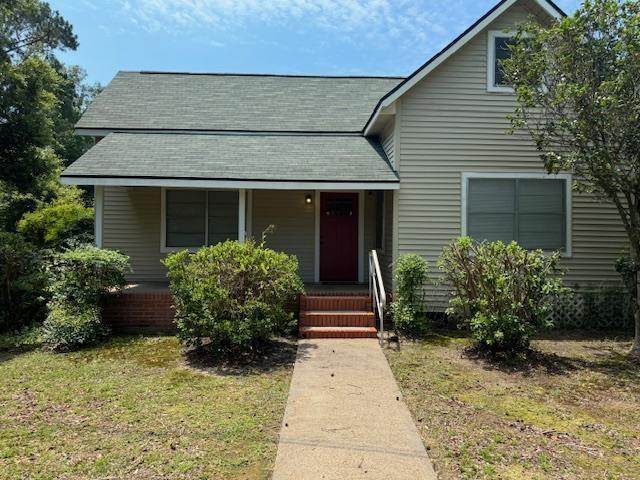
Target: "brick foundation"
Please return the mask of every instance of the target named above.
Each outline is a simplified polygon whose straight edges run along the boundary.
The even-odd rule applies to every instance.
[[[131,333],[144,332],[173,333],[177,330],[173,321],[174,317],[173,301],[170,292],[125,292],[119,295],[114,295],[104,299],[102,313],[103,321],[115,331]]]

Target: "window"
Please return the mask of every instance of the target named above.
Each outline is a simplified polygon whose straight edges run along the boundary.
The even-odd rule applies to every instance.
[[[215,191],[176,189],[166,189],[164,196],[164,213],[163,217],[164,235],[162,249],[196,248],[206,245],[212,245],[230,239],[238,239],[238,223],[239,193],[235,191]]]
[[[384,251],[384,233],[385,211],[385,202],[384,204],[385,192],[383,191],[375,191],[376,205],[376,217],[375,246],[376,250]]]
[[[543,176],[535,174],[514,176],[510,177],[501,175],[492,176],[467,174],[464,178],[466,193],[464,202],[465,206],[463,225],[463,234],[468,235],[479,241],[485,240],[492,241],[501,240],[505,242],[516,241],[525,248],[552,251],[558,250],[568,255],[570,254],[570,216],[567,211],[567,205],[570,205],[570,182],[568,176]]]
[[[512,92],[513,90],[506,82],[503,68],[501,62],[510,57],[510,46],[513,35],[508,33],[497,31],[490,31],[488,35],[488,51],[487,86],[489,91],[496,92]]]

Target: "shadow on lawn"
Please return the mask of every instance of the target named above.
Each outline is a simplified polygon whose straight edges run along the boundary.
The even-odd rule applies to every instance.
[[[538,349],[531,349],[524,356],[515,359],[495,358],[468,345],[469,333],[463,330],[442,328],[434,328],[420,342],[425,344],[444,347],[460,344],[462,356],[485,369],[524,375],[533,375],[540,373],[551,375],[566,375],[583,371],[597,372],[609,376],[614,380],[640,382],[640,361],[629,357],[624,349],[620,349],[620,342],[630,345],[633,338],[629,331],[611,330],[551,330],[543,333],[535,339],[555,343],[559,352],[551,352]],[[571,355],[562,345],[566,342],[571,342],[578,345],[582,352]]]
[[[27,345],[21,345],[17,346],[13,345],[0,345],[0,364],[4,362],[9,361],[24,354],[28,353],[41,348],[41,345],[32,344]]]
[[[223,355],[216,355],[205,348],[193,349],[185,351],[185,357],[187,365],[197,370],[219,375],[250,375],[266,373],[286,368],[291,368],[296,359],[296,355],[306,357],[310,348],[316,348],[304,343],[299,348],[295,339],[283,338],[276,338],[259,350],[246,353],[238,353]]]
[[[530,376],[540,373],[552,376],[567,375],[587,371],[599,373],[611,377],[612,381],[635,382],[640,382],[640,361],[631,358],[614,347],[581,345],[588,355],[568,355],[531,349],[522,357],[515,359],[498,359],[488,356],[484,353],[470,347],[464,350],[463,355],[467,358],[481,365],[485,369],[496,370],[506,373],[522,374],[526,376]]]

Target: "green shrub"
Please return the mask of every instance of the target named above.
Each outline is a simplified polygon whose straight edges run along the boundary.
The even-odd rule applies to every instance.
[[[76,243],[89,243],[93,241],[93,209],[84,205],[82,198],[82,192],[76,187],[67,187],[62,190],[60,195],[53,202],[44,205],[31,212],[25,213],[18,223],[17,229],[31,242],[42,247],[55,248]]]
[[[55,256],[53,264],[53,279],[51,290],[55,299],[76,306],[88,305],[95,306],[99,303],[101,296],[109,292],[120,290],[126,284],[125,275],[129,270],[129,257],[117,251],[102,249],[89,245],[79,247],[65,251]]]
[[[102,323],[98,306],[83,305],[79,306],[72,306],[65,302],[52,302],[49,306],[49,314],[42,327],[42,340],[49,349],[57,351],[66,351],[96,343],[103,337],[108,334],[108,330]]]
[[[562,286],[562,276],[557,267],[559,254],[546,255],[541,251],[527,251],[514,242],[507,245],[502,242],[486,242],[478,243],[467,237],[461,237],[444,249],[439,261],[439,265],[452,289],[448,313],[457,316],[465,326],[469,327],[477,346],[493,354],[504,353],[511,355],[527,351],[532,335],[541,328],[547,328],[551,326],[548,316],[553,298],[567,291]]]
[[[183,251],[168,256],[164,262],[168,269],[168,276],[176,307],[176,321],[180,339],[190,346],[202,346],[205,339],[209,339],[211,348],[220,351],[247,350],[259,346],[275,334],[283,332],[292,327],[293,317],[285,309],[304,289],[298,274],[298,263],[295,257],[264,248],[264,243],[228,241],[212,246],[203,248],[194,254]]]
[[[20,234],[5,232],[0,232],[0,331],[17,330],[23,326],[43,319],[45,311],[47,279],[44,259],[34,246],[25,241]]]
[[[125,284],[125,274],[129,269],[129,257],[118,252],[87,245],[56,254],[52,267],[53,279],[51,285],[52,299],[49,303],[49,314],[43,326],[43,342],[52,350],[62,351],[94,343],[107,334],[107,328],[102,324],[99,305],[102,295],[120,290]]]
[[[418,337],[425,333],[426,327],[426,319],[424,313],[424,304],[423,287],[428,278],[428,264],[422,256],[415,254],[406,254],[399,257],[395,267],[394,277],[396,285],[395,299],[390,306],[395,328],[398,333],[412,337]]]

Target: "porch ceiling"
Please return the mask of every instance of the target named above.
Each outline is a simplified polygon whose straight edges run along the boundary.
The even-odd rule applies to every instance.
[[[339,185],[360,185],[364,188],[396,189],[400,180],[391,167],[380,145],[375,141],[356,135],[257,135],[126,133],[111,133],[64,171],[62,176],[65,183],[112,185],[201,186],[228,185],[235,188],[268,188],[275,184],[289,185],[293,188],[300,188],[311,184],[332,186]]]

